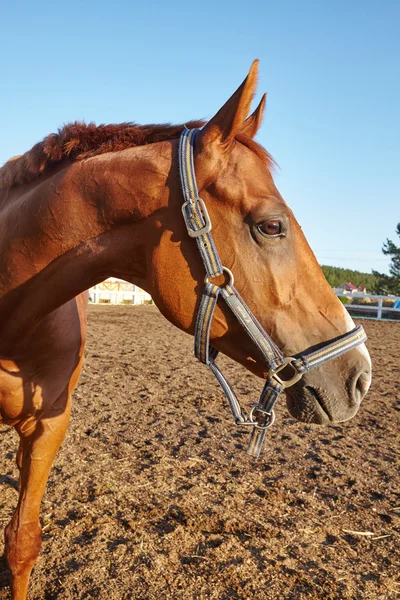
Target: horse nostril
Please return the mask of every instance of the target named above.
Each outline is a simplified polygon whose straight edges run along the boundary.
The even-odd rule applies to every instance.
[[[370,372],[364,371],[356,377],[354,388],[354,400],[360,402],[366,394],[370,386],[371,382],[371,376]]]

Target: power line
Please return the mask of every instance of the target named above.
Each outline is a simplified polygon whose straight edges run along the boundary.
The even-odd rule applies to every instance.
[[[341,252],[349,254],[359,254],[373,256],[382,257],[382,253],[374,252],[369,251],[371,250],[363,250],[343,249],[344,248],[336,249],[322,249],[314,248],[312,249],[316,252]]]
[[[386,260],[388,259],[380,258],[379,259],[369,258],[352,257],[332,256],[323,256],[318,253],[316,253],[317,255],[320,259],[329,260],[353,261],[362,262],[369,262],[373,263],[378,262],[390,262]]]

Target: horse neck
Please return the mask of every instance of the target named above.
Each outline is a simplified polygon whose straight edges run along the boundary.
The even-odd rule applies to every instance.
[[[51,177],[12,191],[0,215],[0,335],[11,343],[27,331],[31,331],[44,316],[90,287],[110,276],[121,276],[146,288],[147,275],[142,245],[148,216],[168,202],[167,180],[171,165],[172,143],[163,143],[100,156],[84,161],[71,164]]]

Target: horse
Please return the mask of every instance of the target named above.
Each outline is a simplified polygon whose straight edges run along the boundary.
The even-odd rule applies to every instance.
[[[196,315],[203,306],[205,267],[198,250],[205,252],[212,222],[212,244],[224,266],[215,280],[206,276],[207,289],[223,290],[214,296],[211,320],[206,321],[206,340],[216,352],[220,351],[266,381],[271,380],[271,369],[259,343],[245,329],[250,320],[272,347],[290,357],[304,347],[311,347],[314,357],[327,340],[343,340],[355,325],[328,284],[294,216],[273,182],[274,159],[254,139],[263,118],[266,94],[253,113],[249,115],[257,80],[258,61],[254,61],[245,80],[211,120],[177,125],[96,125],[75,122],[46,137],[29,151],[7,162],[0,171],[0,422],[14,427],[20,439],[16,459],[19,471],[19,500],[5,532],[5,554],[11,575],[11,600],[23,600],[27,597],[29,578],[41,546],[40,506],[53,460],[64,438],[71,411],[71,397],[82,367],[85,340],[87,289],[111,276],[129,281],[149,292],[162,314],[177,327],[191,335],[196,335]],[[371,382],[371,362],[362,337],[356,344],[296,378],[290,373],[290,387],[280,371],[290,363],[279,364],[272,375],[285,389],[288,410],[297,420],[322,424],[344,421],[355,415]],[[196,130],[192,158],[200,203],[198,238],[182,211],[183,194],[180,177],[179,141],[187,130]],[[234,273],[238,293],[246,302],[234,312],[221,295],[231,285]],[[255,418],[248,421],[257,427]]]

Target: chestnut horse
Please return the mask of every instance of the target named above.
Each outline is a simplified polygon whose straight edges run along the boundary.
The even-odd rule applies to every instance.
[[[20,439],[17,461],[20,474],[18,504],[5,533],[5,553],[11,573],[12,600],[25,600],[30,574],[41,545],[39,510],[51,466],[65,434],[71,410],[71,396],[82,366],[86,326],[86,289],[112,275],[127,280],[148,291],[167,320],[186,332],[193,335],[205,272],[194,241],[188,236],[181,210],[182,200],[178,164],[178,139],[185,126],[124,124],[98,127],[76,123],[49,136],[27,153],[11,160],[0,171],[0,421],[15,427]],[[254,62],[242,85],[197,136],[194,161],[198,186],[212,220],[215,243],[224,265],[234,271],[237,287],[265,330],[286,355],[348,332],[354,325],[326,281],[300,227],[273,183],[270,156],[253,140],[262,119],[265,95],[254,113],[247,117],[256,85],[258,62]],[[301,421],[318,423],[339,422],[353,417],[370,384],[371,363],[364,344],[308,373],[286,393],[289,412]],[[210,332],[212,345],[262,378],[268,376],[264,358],[224,304],[218,302]]]

